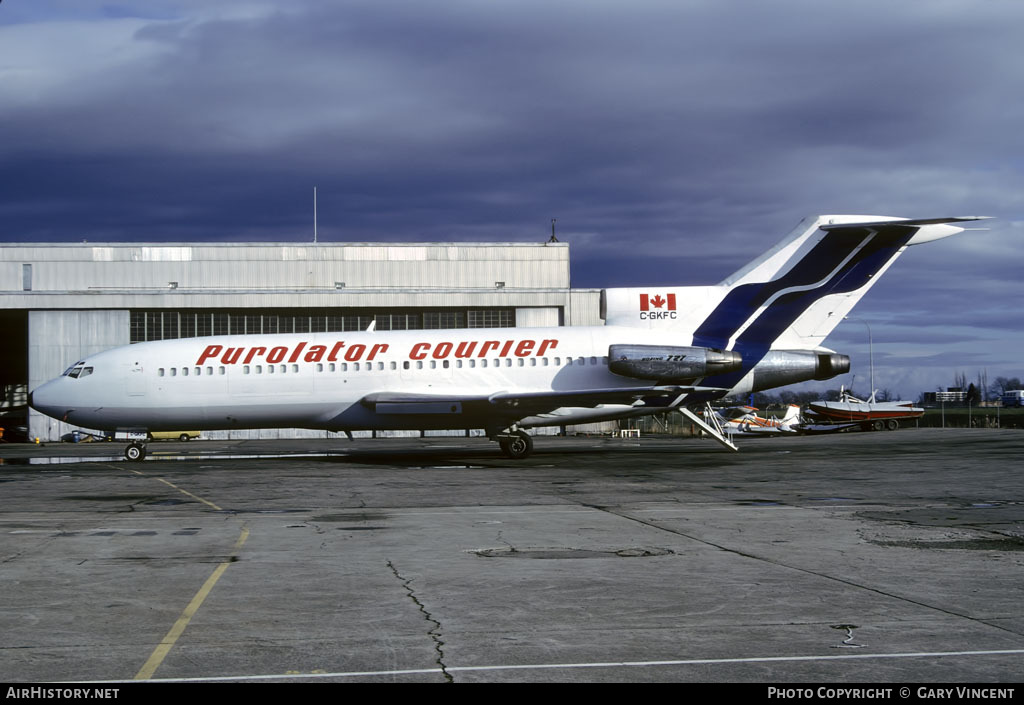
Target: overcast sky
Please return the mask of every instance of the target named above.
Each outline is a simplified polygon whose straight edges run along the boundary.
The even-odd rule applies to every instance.
[[[820,2],[809,0],[430,0],[259,1],[159,0],[3,0],[0,11],[0,237],[4,241],[307,241],[312,239],[312,189],[318,188],[319,238],[325,241],[544,241],[556,217],[559,239],[571,244],[573,285],[581,287],[714,284],[764,250],[811,213],[856,213],[917,217],[989,214],[989,229],[910,249],[825,344],[853,357],[858,389],[868,387],[867,326],[873,336],[876,385],[915,399],[920,391],[953,384],[955,375],[1023,376],[1022,251],[1024,244],[1024,3],[1019,0],[928,0]]]

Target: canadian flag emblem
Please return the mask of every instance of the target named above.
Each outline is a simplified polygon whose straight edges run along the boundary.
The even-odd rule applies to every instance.
[[[676,311],[676,295],[673,293],[668,293],[664,299],[660,293],[653,296],[646,294],[640,294],[640,311],[650,311],[652,308],[670,311]]]

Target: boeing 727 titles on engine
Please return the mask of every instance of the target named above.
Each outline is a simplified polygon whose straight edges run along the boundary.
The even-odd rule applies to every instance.
[[[137,434],[186,428],[207,430],[293,427],[336,431],[418,429],[484,429],[510,458],[525,458],[533,449],[529,428],[592,422],[678,410],[724,445],[736,447],[692,410],[728,395],[741,395],[809,380],[824,380],[849,371],[849,358],[821,346],[825,338],[908,246],[943,238],[964,230],[953,224],[978,217],[923,219],[835,215],[806,218],[780,244],[715,286],[607,289],[601,292],[603,326],[583,327],[468,329],[205,337],[140,343],[90,355],[30,394],[30,406],[47,415],[85,428]],[[145,445],[133,441],[124,452],[129,460],[145,458]]]

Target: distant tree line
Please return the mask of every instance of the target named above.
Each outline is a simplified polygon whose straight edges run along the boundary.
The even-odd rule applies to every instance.
[[[760,392],[742,397],[729,397],[722,401],[727,404],[740,405],[750,405],[763,409],[786,407],[792,403],[803,407],[813,401],[838,401],[842,397],[843,389],[832,389],[824,392],[816,391],[806,391],[798,392],[787,390],[781,390],[775,393]],[[889,390],[879,390],[876,396],[877,401],[889,401],[895,399]],[[869,395],[862,396],[851,390],[845,390],[857,398],[866,400]]]
[[[997,398],[1007,391],[1024,389],[1024,385],[1019,378],[1015,377],[1010,378],[1004,377],[997,377],[989,389],[989,393],[993,398]]]
[[[1009,377],[999,376],[990,384],[988,380],[987,372],[978,372],[977,382],[968,382],[966,373],[958,372],[955,376],[955,383],[953,388],[961,390],[966,392],[966,403],[970,405],[976,405],[982,402],[999,400],[1004,393],[1008,391],[1024,389],[1024,385],[1018,377]],[[936,391],[944,391],[941,387]]]

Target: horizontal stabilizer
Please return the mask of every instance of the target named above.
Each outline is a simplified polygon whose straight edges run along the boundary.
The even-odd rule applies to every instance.
[[[990,219],[990,216],[963,216],[961,217],[947,217],[924,219],[895,219],[878,221],[862,222],[831,223],[820,225],[819,229],[827,231],[840,229],[859,228],[867,228],[900,226],[917,227],[929,225],[945,224]]]

